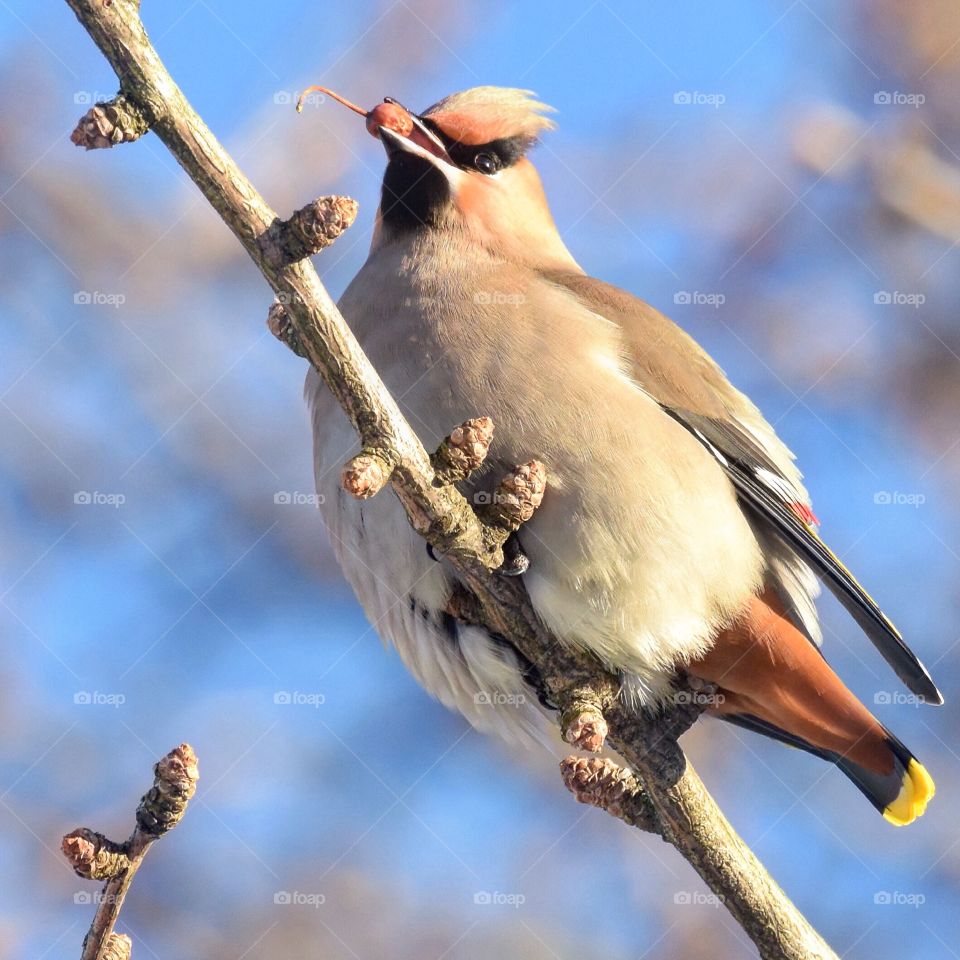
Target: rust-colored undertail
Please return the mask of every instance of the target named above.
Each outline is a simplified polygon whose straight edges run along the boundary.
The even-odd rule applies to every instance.
[[[920,763],[850,692],[817,649],[786,616],[776,595],[770,589],[752,600],[747,611],[733,625],[719,635],[713,648],[703,657],[689,664],[690,673],[716,685],[722,695],[712,712],[736,724],[800,748],[837,764],[889,821],[901,826],[921,815],[934,792],[934,783]]]

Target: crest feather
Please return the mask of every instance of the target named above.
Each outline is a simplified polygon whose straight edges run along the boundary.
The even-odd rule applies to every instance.
[[[533,91],[523,89],[482,86],[452,94],[427,109],[423,115],[434,121],[447,135],[464,144],[484,144],[501,138],[518,137],[535,140],[541,132],[555,128],[555,122],[544,114],[554,112],[554,108],[536,100]]]

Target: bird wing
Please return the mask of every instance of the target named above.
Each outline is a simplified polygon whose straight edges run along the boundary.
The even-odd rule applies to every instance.
[[[780,566],[771,571],[795,606],[812,608],[816,588],[809,570],[814,571],[858,623],[909,690],[931,703],[942,703],[942,697],[919,658],[908,648],[899,632],[849,570],[816,534],[817,522],[793,456],[751,401],[731,385],[719,367],[684,331],[654,308],[624,291],[579,273],[552,273],[546,279],[569,290],[585,306],[622,329],[627,373],[673,418],[699,440],[727,474],[763,542],[783,546]],[[810,616],[801,616],[811,640]]]

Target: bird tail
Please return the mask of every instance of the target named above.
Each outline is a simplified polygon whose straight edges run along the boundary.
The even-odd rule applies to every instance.
[[[875,772],[835,752],[820,748],[803,739],[757,717],[746,714],[720,714],[722,719],[733,724],[768,737],[795,748],[800,749],[833,763],[850,779],[887,821],[897,826],[909,824],[924,813],[928,803],[935,793],[934,781],[921,763],[901,741],[884,728],[886,743],[892,757],[892,769],[887,773]]]

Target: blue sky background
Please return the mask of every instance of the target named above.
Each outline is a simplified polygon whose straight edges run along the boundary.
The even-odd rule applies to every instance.
[[[0,941],[16,960],[77,955],[96,887],[74,878],[57,851],[61,834],[82,823],[122,837],[156,758],[184,739],[200,754],[201,788],[183,825],[154,849],[122,916],[138,957],[554,957],[751,957],[743,936],[668,847],[571,802],[549,759],[516,755],[474,733],[423,694],[372,632],[339,576],[312,507],[275,503],[277,492],[310,493],[310,444],[301,391],[304,363],[280,348],[263,327],[271,295],[241,250],[153,135],[120,149],[82,154],[67,139],[86,102],[115,93],[111,70],[66,7],[0,0],[0,73],[5,90],[0,147],[0,514],[4,548],[0,557]],[[560,112],[536,158],[561,231],[582,266],[663,308],[704,344],[760,406],[800,458],[826,538],[864,580],[933,670],[949,701],[941,711],[881,703],[876,711],[927,763],[941,790],[924,821],[901,832],[887,826],[843,779],[814,760],[706,722],[686,737],[691,756],[732,822],[815,925],[843,956],[952,958],[960,862],[953,811],[960,778],[953,691],[957,676],[957,256],[950,210],[959,176],[960,121],[951,91],[960,18],[924,2],[907,15],[892,4],[795,2],[653,3],[346,3],[144,0],[142,14],[159,52],[191,101],[273,205],[285,212],[322,193],[349,193],[362,203],[358,222],[316,265],[336,296],[364,261],[383,159],[355,116],[330,103],[294,114],[289,95],[322,82],[367,105],[389,94],[416,108],[479,82],[530,87]],[[829,658],[870,706],[900,688],[832,600],[822,603]],[[934,202],[901,188],[921,163],[892,161],[918,144],[943,165]],[[926,96],[921,107],[874,102],[889,91]],[[324,699],[319,707],[275,704],[281,690]],[[510,893],[520,906],[475,904],[480,892]],[[321,906],[275,903],[283,890],[325,900]],[[722,100],[717,106],[676,103],[681,92]],[[119,505],[75,502],[83,492],[123,499]],[[693,292],[723,299],[719,306],[683,303]]]

